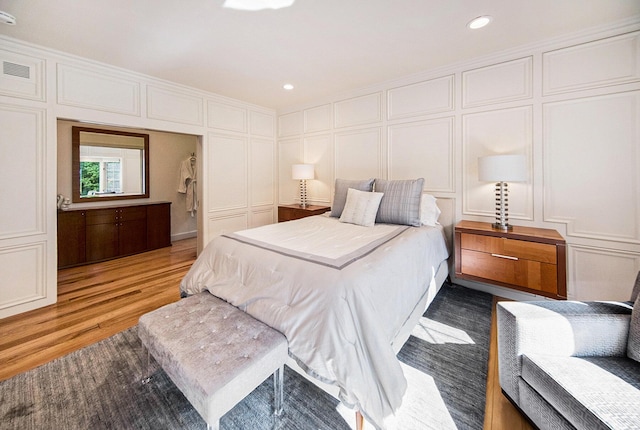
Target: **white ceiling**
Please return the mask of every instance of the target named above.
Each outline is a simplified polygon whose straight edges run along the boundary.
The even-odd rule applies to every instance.
[[[0,25],[0,34],[241,100],[276,109],[310,102],[318,98],[408,75],[592,27],[640,16],[640,0],[297,0],[291,8],[253,12],[224,9],[220,0],[0,0],[0,9],[15,16],[19,22],[14,26]],[[493,15],[493,24],[483,29],[472,31],[466,28],[467,22],[478,15]],[[293,91],[282,90],[284,82],[296,85]]]

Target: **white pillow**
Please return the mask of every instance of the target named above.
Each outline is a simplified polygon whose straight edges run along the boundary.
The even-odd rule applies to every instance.
[[[374,226],[376,217],[383,193],[360,191],[349,187],[347,194],[345,205],[339,220],[341,222],[354,224],[369,227]]]
[[[436,203],[437,199],[432,195],[426,193],[422,195],[420,211],[420,220],[422,225],[435,226],[441,213],[441,211]]]

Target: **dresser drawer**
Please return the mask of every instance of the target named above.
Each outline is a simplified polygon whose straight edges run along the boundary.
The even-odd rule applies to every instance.
[[[557,260],[556,246],[547,244],[530,242],[505,238],[463,233],[461,235],[461,248],[492,254],[529,260],[538,261],[543,263],[556,264]]]

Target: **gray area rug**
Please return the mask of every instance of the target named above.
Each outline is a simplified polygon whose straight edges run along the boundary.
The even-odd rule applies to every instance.
[[[152,378],[150,383],[142,385],[141,380],[147,371],[147,361],[134,327],[95,344],[0,383],[0,429],[206,429],[206,424],[160,368],[152,362]],[[490,334],[492,295],[453,285],[445,284],[398,355],[410,386],[399,413],[389,423],[389,429],[482,429],[483,424]],[[333,398],[287,367],[285,377],[285,413],[277,420],[271,416],[273,386],[271,377],[221,419],[221,430],[265,429],[299,430],[304,429],[348,430],[355,426],[354,414]]]

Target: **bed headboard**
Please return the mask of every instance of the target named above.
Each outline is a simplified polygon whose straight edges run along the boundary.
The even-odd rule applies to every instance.
[[[455,223],[455,199],[449,198],[438,198],[436,203],[441,211],[441,213],[437,221],[443,226],[447,240],[447,244],[451,253],[453,252],[453,238]]]

